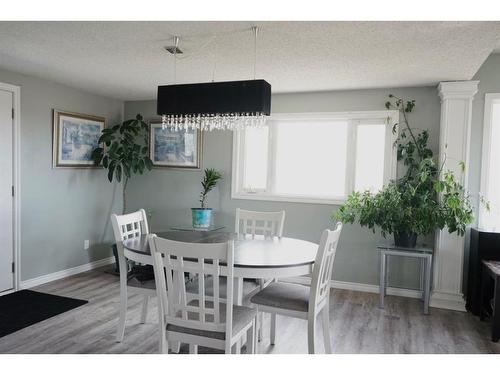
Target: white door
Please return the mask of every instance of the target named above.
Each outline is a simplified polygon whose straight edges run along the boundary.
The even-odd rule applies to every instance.
[[[5,91],[0,89],[0,292],[14,288],[14,276],[12,264],[14,260],[13,235],[13,194],[12,190],[13,182],[13,121],[12,117],[13,101],[13,92]]]

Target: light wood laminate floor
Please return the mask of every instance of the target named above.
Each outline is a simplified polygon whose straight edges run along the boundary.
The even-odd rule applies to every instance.
[[[430,315],[423,315],[420,300],[407,298],[387,296],[385,311],[377,307],[378,295],[374,294],[333,289],[331,301],[331,332],[334,353],[500,353],[500,344],[491,343],[489,325],[471,314],[431,308]],[[98,269],[39,286],[33,290],[89,300],[88,304],[26,328],[0,339],[0,353],[157,353],[158,347],[156,300],[151,301],[146,325],[139,323],[141,296],[131,296],[124,341],[118,344],[115,339],[119,293],[118,278]],[[269,318],[264,321],[264,338],[259,344],[259,353],[307,353],[307,321],[278,316],[276,346],[269,345]],[[317,326],[317,351],[323,351],[320,321]],[[180,352],[187,352],[187,346],[183,345]],[[213,351],[200,348],[200,353]]]

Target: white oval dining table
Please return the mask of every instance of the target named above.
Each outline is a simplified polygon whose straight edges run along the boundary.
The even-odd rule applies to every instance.
[[[234,233],[222,232],[182,231],[158,232],[156,236],[176,241],[195,243],[216,243],[234,240],[234,267],[235,289],[235,302],[241,306],[243,297],[243,278],[253,278],[260,279],[296,277],[310,274],[315,260],[318,245],[308,241],[284,237],[279,238],[275,237],[251,236],[252,235],[240,236]],[[129,250],[141,254],[141,262],[147,264],[152,264],[152,260],[146,234],[137,237],[124,240],[122,245]]]

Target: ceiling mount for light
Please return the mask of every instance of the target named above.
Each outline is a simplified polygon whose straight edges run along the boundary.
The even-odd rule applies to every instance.
[[[157,107],[157,113],[162,116],[162,122],[163,128],[168,127],[175,130],[186,130],[190,129],[211,130],[215,129],[228,130],[234,130],[249,126],[259,126],[265,124],[265,117],[270,115],[271,107],[271,85],[264,80],[255,79],[256,73],[257,39],[258,27],[251,27],[254,35],[254,45],[253,80],[202,83],[192,84],[179,84],[158,86]],[[175,50],[178,48],[179,37],[174,37]],[[174,77],[176,70],[176,65],[174,60]],[[174,59],[177,52],[173,51]]]
[[[170,53],[174,55],[179,54],[183,54],[183,51],[179,49],[178,45],[179,43],[179,38],[178,36],[174,36],[174,45],[169,46],[165,46],[164,49]]]

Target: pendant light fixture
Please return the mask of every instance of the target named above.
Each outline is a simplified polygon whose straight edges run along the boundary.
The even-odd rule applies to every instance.
[[[174,130],[198,129],[203,130],[234,130],[249,126],[260,126],[264,124],[266,116],[270,116],[271,104],[271,85],[264,80],[256,80],[257,41],[258,27],[252,27],[254,38],[254,63],[253,70],[254,76],[253,80],[202,83],[192,84],[176,84],[176,63],[179,38],[174,36],[174,45],[172,49],[174,56],[174,84],[158,86],[157,105],[157,113],[162,116],[162,128],[168,127]]]

